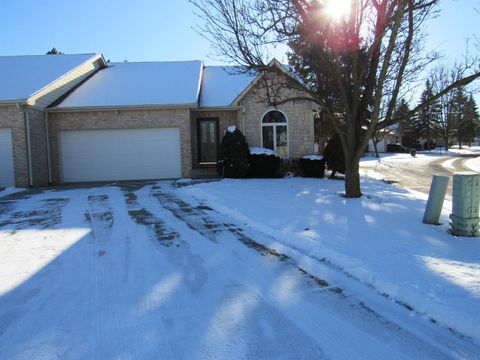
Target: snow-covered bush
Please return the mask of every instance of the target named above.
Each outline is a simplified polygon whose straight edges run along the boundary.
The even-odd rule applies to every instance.
[[[249,148],[244,136],[235,126],[231,125],[228,128],[221,142],[220,146],[218,166],[218,170],[223,177],[236,178],[242,178],[247,176],[250,168],[248,159],[249,153]]]
[[[276,156],[275,152],[269,149],[257,147],[250,148],[249,162],[250,166],[249,177],[256,178],[272,178],[278,176],[278,171],[280,163],[280,158]]]
[[[314,177],[323,178],[325,171],[325,160],[321,156],[315,155],[308,155],[310,156],[305,156],[300,159],[300,164],[303,176],[308,177]]]

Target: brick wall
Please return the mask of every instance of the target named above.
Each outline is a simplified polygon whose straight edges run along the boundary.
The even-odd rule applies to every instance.
[[[29,184],[28,169],[28,161],[26,137],[25,124],[25,120],[23,108],[17,109],[17,106],[0,106],[0,128],[6,128],[11,129],[13,150],[13,158],[15,182],[15,186],[20,187],[27,187]]]
[[[288,123],[289,157],[293,158],[300,157],[304,155],[313,154],[314,150],[314,114],[313,112],[314,106],[313,102],[306,100],[300,100],[295,102],[291,101],[276,107],[286,115]],[[242,123],[245,122],[245,129],[244,133],[247,139],[249,146],[262,146],[261,131],[261,121],[264,114],[269,110],[274,110],[266,102],[266,90],[259,83],[251,89],[241,100],[238,105],[244,108],[244,114],[240,113],[238,122],[241,130],[242,128]],[[290,91],[284,90],[280,96],[284,99],[304,95]]]
[[[190,126],[190,109],[142,109],[138,110],[120,110],[69,112],[49,113],[50,146],[52,167],[52,179],[55,184],[61,182],[60,171],[59,151],[58,140],[59,132],[64,130],[125,129],[176,127],[180,127],[181,157],[182,177],[189,177],[192,166],[192,162]]]
[[[48,185],[48,171],[47,148],[46,140],[45,117],[44,111],[37,110],[32,108],[28,108],[27,111],[29,119],[30,137],[32,168],[32,178],[34,186],[41,186]]]

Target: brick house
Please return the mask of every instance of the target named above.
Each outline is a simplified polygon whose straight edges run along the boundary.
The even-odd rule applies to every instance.
[[[240,72],[234,67],[206,66],[200,61],[117,63],[106,63],[101,54],[82,55],[51,55],[24,57],[0,57],[0,80],[7,79],[0,87],[0,186],[37,186],[70,182],[174,178],[205,176],[215,168],[218,144],[228,125],[236,125],[245,135],[250,146],[259,146],[274,149],[280,157],[293,158],[314,153],[314,104],[309,101],[288,102],[274,109],[267,104],[257,77],[250,73]],[[12,77],[9,67],[23,69],[18,64],[19,59],[25,62],[24,72]],[[43,81],[35,81],[35,73],[49,74],[49,78]],[[11,94],[14,87],[22,88],[23,94]],[[271,66],[283,66],[273,60]],[[34,83],[34,89],[26,89]]]

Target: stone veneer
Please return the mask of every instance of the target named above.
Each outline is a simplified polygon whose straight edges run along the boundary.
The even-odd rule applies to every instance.
[[[314,153],[314,112],[312,111],[315,107],[314,103],[308,100],[299,100],[295,101],[290,101],[275,108],[281,111],[286,115],[288,124],[289,158],[295,158]],[[238,122],[239,127],[246,137],[249,146],[262,146],[261,132],[262,134],[261,123],[262,117],[267,111],[276,109],[266,106],[265,98],[266,100],[265,90],[257,84],[240,100],[238,105],[241,109]],[[281,94],[283,99],[288,99],[289,97],[306,96],[303,94],[297,94],[292,91]]]
[[[60,158],[58,140],[58,135],[60,131],[69,130],[91,130],[124,129],[156,128],[169,127],[180,127],[181,161],[182,177],[189,177],[192,166],[192,162],[190,126],[190,110],[185,108],[178,108],[176,109],[133,109],[90,111],[60,112],[53,112],[49,113],[49,124],[50,146],[52,173],[52,183],[61,183],[60,164]]]

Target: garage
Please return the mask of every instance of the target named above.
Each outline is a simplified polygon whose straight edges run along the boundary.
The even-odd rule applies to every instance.
[[[10,129],[0,129],[0,187],[5,187],[14,186],[15,181],[14,178],[13,160],[12,145],[12,138]]]
[[[155,128],[149,129],[95,130],[65,131],[59,132],[59,140],[60,162],[62,182],[76,182],[126,180],[139,180],[177,178],[181,177],[180,136],[180,128]]]

